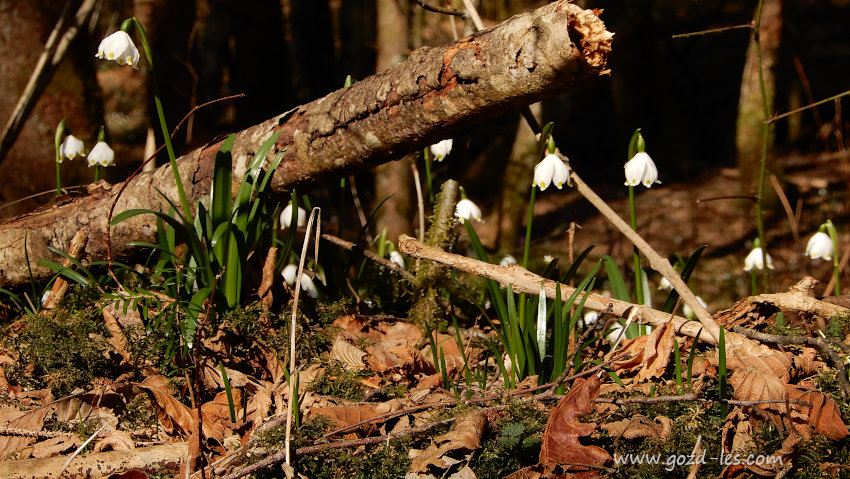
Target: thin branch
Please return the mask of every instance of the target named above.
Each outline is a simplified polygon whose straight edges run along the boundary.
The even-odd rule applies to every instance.
[[[807,105],[790,111],[782,114],[771,116],[773,117],[768,118],[767,123],[772,123],[778,120],[814,107],[830,102],[848,95],[850,95],[850,90],[844,92],[830,97]]]
[[[417,4],[421,6],[425,10],[437,13],[465,18],[466,17],[465,12],[451,8],[447,7],[443,7],[435,6],[429,4],[424,0],[415,0]]]
[[[719,27],[698,31],[691,32],[671,35],[671,38],[675,39],[682,38],[686,38],[694,36],[698,36],[717,33],[720,33],[733,30],[744,29],[753,29],[753,23],[735,25],[731,26]]]
[[[339,247],[358,254],[384,267],[408,281],[413,281],[415,278],[413,274],[398,265],[355,243],[344,240],[336,236],[326,233],[322,233],[321,238]]]

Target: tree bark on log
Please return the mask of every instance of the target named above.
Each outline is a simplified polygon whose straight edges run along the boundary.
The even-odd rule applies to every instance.
[[[509,111],[568,90],[584,82],[604,74],[612,37],[595,12],[560,0],[444,46],[416,50],[406,62],[237,133],[233,149],[234,181],[240,181],[257,148],[274,132],[281,132],[274,151],[287,150],[274,176],[271,187],[278,192],[309,186],[396,158]],[[106,230],[108,211],[117,198],[115,214],[134,207],[166,212],[170,206],[156,190],[177,199],[173,178],[167,165],[131,179],[123,194],[118,198],[119,185],[92,184],[87,195],[0,223],[0,287],[9,287],[29,282],[25,246],[37,281],[51,277],[51,270],[36,265],[39,259],[58,259],[47,247],[66,249],[75,233],[82,228],[88,229],[88,240],[83,253],[84,263],[106,258]],[[221,144],[218,140],[178,158],[179,169],[192,205],[209,194],[215,154]],[[118,257],[131,252],[130,241],[155,241],[155,223],[152,215],[139,215],[112,228],[113,253]]]

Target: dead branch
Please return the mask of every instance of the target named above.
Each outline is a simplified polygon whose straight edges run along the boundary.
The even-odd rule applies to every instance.
[[[287,150],[271,184],[277,193],[315,184],[394,159],[522,106],[571,89],[604,73],[612,37],[596,14],[563,0],[559,0],[447,45],[417,50],[402,64],[237,133],[233,149],[234,181],[239,181],[260,145],[273,133],[280,132],[273,154]],[[89,229],[89,239],[83,255],[85,263],[106,258],[106,220],[110,206],[116,201],[115,214],[137,207],[166,213],[170,206],[158,191],[171,198],[177,198],[172,174],[166,166],[130,179],[123,195],[118,198],[118,187],[102,184],[92,186],[88,195],[0,223],[0,288],[23,284],[30,280],[24,252],[27,248],[36,281],[48,278],[51,270],[36,265],[40,259],[57,259],[47,248],[48,244],[66,251],[72,237],[80,229]],[[178,159],[179,169],[192,205],[209,194],[215,155],[221,144],[215,141]],[[140,215],[113,227],[112,238],[115,256],[124,256],[132,252],[131,241],[155,241],[156,225],[151,215]]]
[[[81,479],[95,477],[105,477],[135,469],[153,469],[162,468],[172,470],[176,470],[186,455],[188,449],[186,443],[175,443],[121,451],[113,451],[90,454],[84,457],[75,458],[61,476],[66,479]],[[26,459],[14,461],[0,461],[0,477],[11,479],[21,479],[37,477],[42,478],[57,478],[67,458],[62,456],[48,458],[36,459]]]
[[[555,282],[541,277],[515,264],[504,266],[495,265],[470,258],[450,253],[425,245],[406,235],[401,235],[399,239],[399,249],[407,255],[422,259],[429,259],[463,271],[496,281],[504,285],[512,285],[514,292],[536,295],[540,294],[540,285],[543,281],[547,299],[556,299]],[[701,340],[711,344],[716,344],[713,337],[697,322],[647,307],[606,297],[593,293],[585,293],[587,297],[585,304],[586,308],[614,314],[623,317],[628,316],[633,308],[639,308],[637,316],[643,323],[657,327],[667,323],[672,323],[675,332],[691,337],[697,337]],[[566,285],[560,285],[562,298],[569,298],[576,289]]]

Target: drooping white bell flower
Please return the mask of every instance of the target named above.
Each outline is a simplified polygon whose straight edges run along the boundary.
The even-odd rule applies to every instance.
[[[582,327],[586,328],[591,326],[595,324],[598,320],[599,316],[599,311],[589,310],[581,317]]]
[[[390,262],[395,264],[404,270],[406,267],[403,257],[399,252],[395,251],[391,251],[389,254],[389,258]]]
[[[458,219],[471,221],[475,220],[479,222],[483,222],[481,210],[475,203],[468,199],[461,199],[456,206],[455,215]]]
[[[434,157],[434,161],[440,162],[444,160],[447,155],[451,152],[453,144],[453,139],[446,139],[430,146],[430,150]]]
[[[280,229],[285,229],[291,227],[292,213],[292,206],[290,202],[283,210],[280,216]],[[302,208],[298,206],[297,216],[296,227],[302,227],[306,224],[307,216],[307,212]]]
[[[834,252],[834,246],[831,239],[827,233],[820,231],[812,236],[808,241],[804,255],[809,256],[812,260],[822,258],[828,261],[832,260],[832,256]]]
[[[620,337],[625,338],[625,334],[623,331],[623,326],[618,323],[614,323],[608,333],[605,337],[606,341],[614,345]]]
[[[669,291],[673,289],[672,285],[666,277],[662,277],[657,288],[657,290],[667,290]]]
[[[96,57],[102,59],[115,61],[121,65],[128,65],[137,69],[140,56],[139,51],[130,36],[126,32],[119,30],[103,39],[100,43]]]
[[[537,164],[534,169],[534,175],[533,186],[538,186],[542,192],[552,183],[560,190],[565,183],[569,185],[569,169],[557,155],[553,154],[548,154],[544,159]]]
[[[686,304],[685,304],[683,308],[683,313],[686,318],[693,320],[697,319],[696,315],[692,308]],[[697,301],[702,305],[702,307],[707,309],[708,305],[700,296],[696,296]]]
[[[296,275],[298,270],[298,266],[294,264],[288,264],[283,270],[281,274],[283,277],[286,283],[290,288],[294,288],[296,283]],[[318,297],[318,290],[309,275],[302,273],[301,278],[301,289],[314,299]]]
[[[638,152],[624,165],[626,181],[625,186],[635,186],[641,184],[649,188],[654,184],[659,183],[658,178],[658,171],[651,157],[646,152]]]
[[[744,271],[750,272],[754,268],[760,270],[764,269],[764,264],[762,254],[762,247],[754,247],[745,259]],[[774,269],[770,255],[766,253],[767,265],[768,269]]]
[[[58,162],[60,163],[64,161],[64,159],[73,160],[76,156],[85,157],[83,142],[72,135],[68,135],[59,147],[59,157]]]
[[[511,255],[507,255],[500,261],[499,265],[502,266],[507,266],[513,264],[517,264],[517,260]]]
[[[114,152],[105,141],[98,141],[89,153],[88,158],[88,166],[94,166],[98,165],[104,167],[112,166],[114,163]]]

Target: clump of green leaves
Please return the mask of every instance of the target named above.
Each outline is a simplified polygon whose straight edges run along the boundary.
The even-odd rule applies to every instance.
[[[112,364],[105,354],[111,349],[104,336],[109,334],[105,327],[96,308],[89,308],[74,312],[61,309],[51,316],[40,314],[29,316],[22,320],[24,326],[18,336],[9,338],[5,343],[18,353],[20,361],[6,370],[10,379],[20,384],[30,387],[40,387],[49,386],[54,396],[59,397],[67,395],[76,388],[84,386],[97,377],[108,377],[114,374]]]

